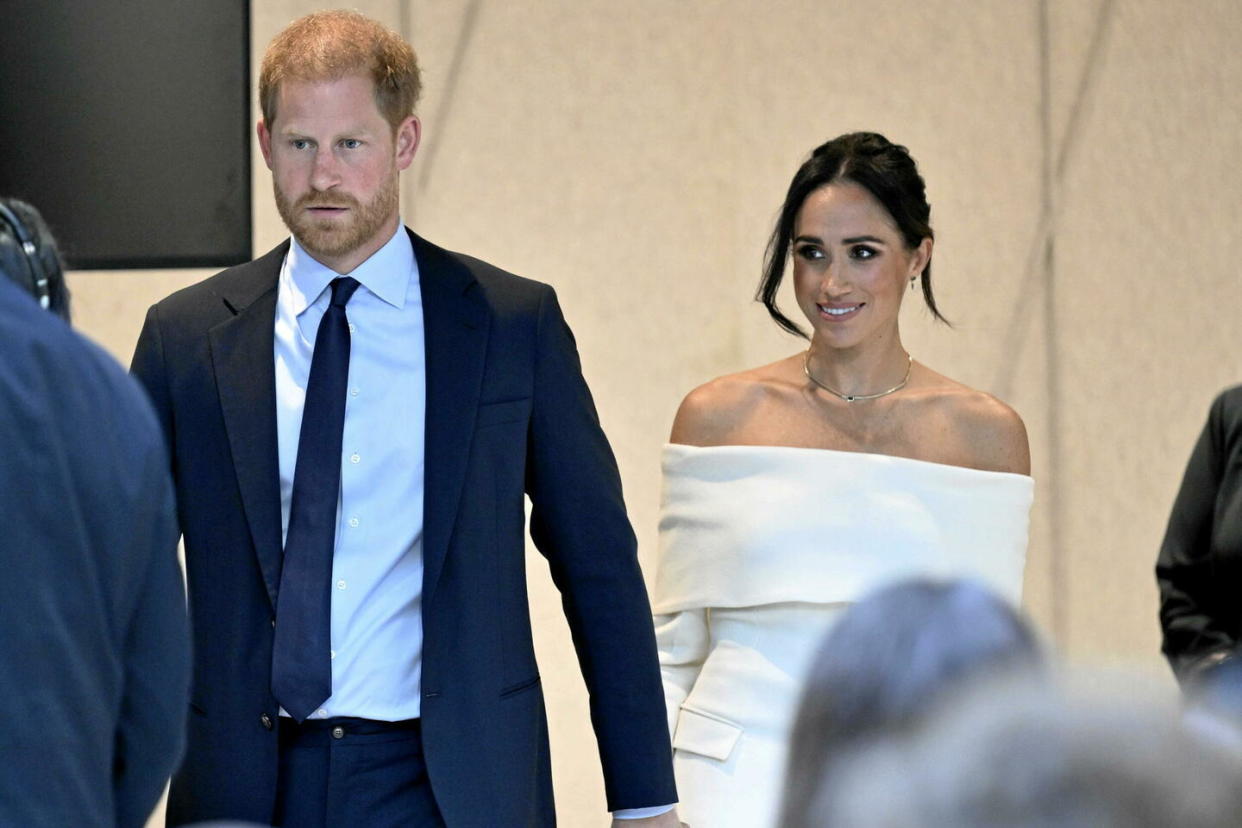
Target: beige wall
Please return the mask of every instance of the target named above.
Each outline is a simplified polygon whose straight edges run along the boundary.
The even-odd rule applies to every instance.
[[[1235,252],[1242,241],[1242,122],[1235,91],[1242,85],[1242,9],[1232,0],[1047,0],[896,0],[886,4],[792,0],[759,4],[740,0],[476,2],[468,0],[372,1],[356,5],[409,34],[425,64],[424,145],[404,184],[405,218],[430,239],[556,286],[576,332],[586,372],[619,459],[646,571],[652,573],[659,486],[658,455],[680,396],[705,379],[793,352],[800,344],[779,334],[751,298],[767,233],[789,178],[811,146],[846,129],[875,128],[910,146],[926,177],[938,236],[935,259],[938,296],[955,329],[938,326],[912,304],[905,312],[903,336],[916,359],[1010,401],[1028,421],[1038,488],[1027,580],[1027,606],[1073,659],[1137,662],[1157,685],[1169,685],[1159,657],[1152,561],[1185,459],[1215,390],[1242,377],[1234,315],[1242,302]],[[551,716],[557,794],[565,825],[603,824],[601,788],[580,680],[546,567],[532,554],[533,611]],[[127,360],[147,304],[205,272],[73,274],[78,325]],[[255,153],[256,248],[263,251],[282,237],[265,168]],[[287,21],[317,4],[259,0],[253,9],[256,51]]]

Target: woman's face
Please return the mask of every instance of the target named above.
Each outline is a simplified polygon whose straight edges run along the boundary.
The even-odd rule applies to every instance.
[[[917,248],[909,249],[890,214],[871,193],[858,184],[843,180],[821,187],[807,197],[795,219],[792,247],[795,294],[799,305],[813,327],[814,339],[833,348],[848,348],[896,336],[898,314],[902,299],[911,277],[920,274],[930,257],[932,241],[925,238]]]

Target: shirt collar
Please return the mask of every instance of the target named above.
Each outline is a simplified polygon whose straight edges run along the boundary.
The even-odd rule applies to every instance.
[[[300,315],[319,297],[333,280],[341,275],[349,275],[385,302],[397,308],[403,308],[411,284],[417,285],[419,274],[409,235],[400,223],[396,232],[388,242],[349,274],[339,274],[316,260],[293,237],[285,264],[285,271],[291,291],[292,309],[295,315]]]

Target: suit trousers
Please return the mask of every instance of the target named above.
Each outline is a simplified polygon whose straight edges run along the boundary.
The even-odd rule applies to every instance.
[[[276,810],[273,823],[281,828],[398,828],[443,828],[444,824],[432,793],[423,754],[419,720],[384,722],[349,717],[309,720],[301,724],[282,715],[279,732],[279,763]]]

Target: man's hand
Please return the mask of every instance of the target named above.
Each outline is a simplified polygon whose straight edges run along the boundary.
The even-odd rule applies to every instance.
[[[684,824],[678,820],[676,808],[665,813],[652,817],[637,819],[612,819],[611,828],[681,828]]]

